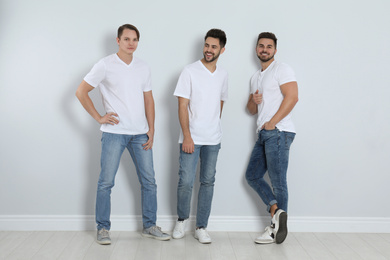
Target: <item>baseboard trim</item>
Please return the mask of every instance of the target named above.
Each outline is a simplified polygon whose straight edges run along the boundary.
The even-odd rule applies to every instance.
[[[337,217],[298,217],[290,216],[288,225],[290,232],[332,232],[355,233],[390,233],[390,218],[359,218]],[[50,230],[63,231],[72,231],[95,230],[96,226],[95,221],[95,217],[91,215],[84,216],[74,215],[0,215],[0,231],[46,231]],[[270,222],[270,217],[232,216],[211,216],[209,220],[208,231],[252,231],[257,232],[264,229]],[[116,215],[111,216],[112,226],[111,230],[122,231],[136,231],[142,229],[142,216]],[[172,230],[175,224],[176,216],[158,216],[157,224],[164,230]],[[192,216],[187,227],[188,231],[195,227],[195,217]]]

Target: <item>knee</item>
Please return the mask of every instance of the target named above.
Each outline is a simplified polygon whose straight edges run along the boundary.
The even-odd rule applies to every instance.
[[[182,174],[181,173],[178,185],[178,189],[183,190],[192,190],[194,181],[193,180],[192,178],[188,178],[188,176],[185,176]]]
[[[142,188],[143,190],[154,191],[154,192],[157,191],[157,186],[155,182],[147,182],[142,184]]]
[[[114,186],[114,182],[100,181],[98,183],[98,191],[111,191],[111,190]]]
[[[183,190],[192,190],[193,186],[193,182],[189,181],[191,180],[185,179],[180,179],[178,185],[178,189]]]
[[[203,178],[200,180],[201,185],[206,186],[214,186],[215,180],[215,176],[211,176],[213,177]]]

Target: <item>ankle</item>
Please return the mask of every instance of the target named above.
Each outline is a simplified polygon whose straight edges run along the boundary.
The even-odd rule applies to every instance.
[[[271,217],[275,216],[274,215],[279,209],[277,205],[278,204],[275,204],[271,206],[270,211]]]

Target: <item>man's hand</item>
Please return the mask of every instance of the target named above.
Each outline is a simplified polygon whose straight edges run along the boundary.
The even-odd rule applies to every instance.
[[[182,145],[182,151],[184,151],[186,153],[190,153],[190,154],[194,152],[194,143],[191,137],[187,137],[189,138],[184,138]]]
[[[146,133],[148,137],[148,141],[147,142],[143,144],[143,149],[146,150],[152,149],[154,138],[154,131],[149,130],[147,133]]]
[[[253,94],[253,99],[252,97],[253,102],[257,104],[257,105],[261,103],[262,101],[263,94],[259,93],[259,90],[255,90],[257,91]]]
[[[100,118],[98,121],[100,124],[108,124],[115,125],[119,123],[119,120],[117,119],[118,115],[115,113],[111,112],[101,117]]]
[[[274,130],[275,128],[275,124],[274,124],[269,121],[265,123],[261,128],[261,129],[270,130]]]

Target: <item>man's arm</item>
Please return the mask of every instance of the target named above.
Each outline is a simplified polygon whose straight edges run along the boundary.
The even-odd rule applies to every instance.
[[[115,118],[119,116],[115,113],[107,113],[106,115],[102,116],[98,113],[92,101],[89,96],[89,92],[94,89],[94,87],[90,85],[85,81],[83,80],[76,91],[76,96],[79,100],[82,105],[89,114],[100,124],[109,124],[114,125],[119,123],[119,119]]]
[[[145,113],[149,128],[149,131],[147,132],[148,140],[144,145],[143,143],[144,150],[148,150],[152,148],[154,139],[154,134],[155,128],[154,130],[155,114],[155,108],[154,101],[152,93],[152,91],[147,91],[149,92],[144,92]]]
[[[253,115],[257,114],[258,112],[258,103],[259,105],[262,101],[262,94],[259,94],[257,89],[256,92],[254,94],[250,94],[249,99],[247,103],[247,108],[249,112]]]
[[[178,97],[178,102],[179,106],[178,110],[179,114],[179,119],[183,134],[184,137],[182,145],[182,150],[186,153],[193,153],[194,151],[194,143],[192,138],[191,135],[189,127],[189,116],[188,111],[189,99],[184,98],[182,97]]]
[[[280,86],[281,91],[284,97],[284,98],[278,110],[275,115],[271,118],[271,120],[265,123],[262,127],[262,129],[271,130],[275,129],[275,125],[278,123],[291,112],[294,107],[298,101],[298,87],[297,82],[293,81],[295,82],[289,82],[284,84]]]
[[[223,107],[224,103],[225,102],[221,100],[221,104],[220,117],[221,119]]]

